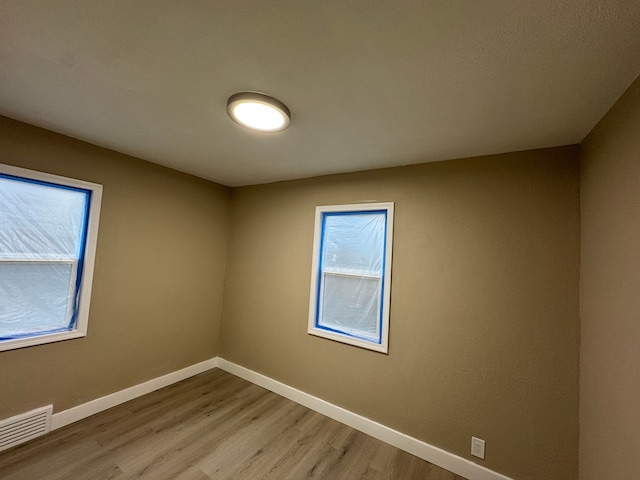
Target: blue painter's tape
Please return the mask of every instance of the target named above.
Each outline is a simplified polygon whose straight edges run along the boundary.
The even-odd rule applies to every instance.
[[[7,340],[12,340],[26,338],[32,338],[50,334],[66,332],[71,331],[71,329],[64,327],[35,333],[16,334],[10,335],[6,335],[0,336],[0,341]]]
[[[380,335],[377,340],[374,340],[369,337],[362,336],[344,331],[345,330],[336,329],[323,325],[318,325],[317,327],[318,329],[327,331],[340,334],[346,336],[370,342],[371,343],[382,344]]]
[[[56,183],[39,180],[32,179],[4,173],[0,173],[0,178],[5,178],[11,180],[20,181],[26,183],[47,186],[57,188],[84,193],[90,193],[90,191],[79,187],[75,187],[71,186],[58,184]]]
[[[78,314],[80,288],[82,281],[84,270],[84,262],[89,219],[90,206],[92,198],[91,192],[84,190],[85,195],[84,218],[81,234],[79,254],[75,286],[72,316],[71,316],[68,327],[68,331],[72,331],[75,326]]]

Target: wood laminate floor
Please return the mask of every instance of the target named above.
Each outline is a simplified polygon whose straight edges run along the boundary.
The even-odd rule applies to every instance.
[[[219,369],[215,369],[121,405],[58,430],[31,442],[0,453],[0,480],[108,480],[112,479],[187,480],[327,479],[410,480],[465,480],[460,477]]]

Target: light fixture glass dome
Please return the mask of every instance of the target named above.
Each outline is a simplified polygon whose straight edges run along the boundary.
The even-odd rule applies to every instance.
[[[266,95],[254,92],[243,92],[232,95],[228,100],[227,105],[227,112],[231,119],[240,125],[256,131],[267,132],[277,132],[282,131],[289,127],[291,118],[290,110],[281,102],[273,98]]]

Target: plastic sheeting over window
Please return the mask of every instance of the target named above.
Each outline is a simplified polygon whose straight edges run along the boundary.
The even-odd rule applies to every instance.
[[[316,233],[310,309],[309,333],[371,348],[386,352],[390,272],[391,232],[394,204],[366,204],[328,207],[318,207],[316,214]]]
[[[72,330],[76,319],[78,295],[81,280],[91,191],[0,174],[0,340],[19,338],[47,333]]]
[[[382,267],[384,255],[384,247],[386,212],[366,212],[350,214],[342,213],[324,214],[323,223],[321,261],[320,307],[317,325],[335,329],[376,342],[380,344],[380,292],[382,285]]]

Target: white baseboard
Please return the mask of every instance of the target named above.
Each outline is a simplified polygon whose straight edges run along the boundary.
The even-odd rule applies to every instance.
[[[431,445],[340,407],[251,370],[218,357],[215,359],[215,366],[230,373],[262,387],[362,432],[470,480],[512,480],[511,478],[495,472],[468,460]]]
[[[57,429],[118,405],[147,394],[216,367],[262,387],[362,432],[470,480],[512,480],[512,479],[458,456],[414,438],[350,411],[268,377],[219,357],[215,357],[196,364],[66,410],[53,414],[51,422],[51,430]]]
[[[57,429],[128,401],[147,394],[208,370],[217,366],[217,356],[207,360],[153,379],[148,381],[91,401],[58,413],[52,415],[51,431]]]

